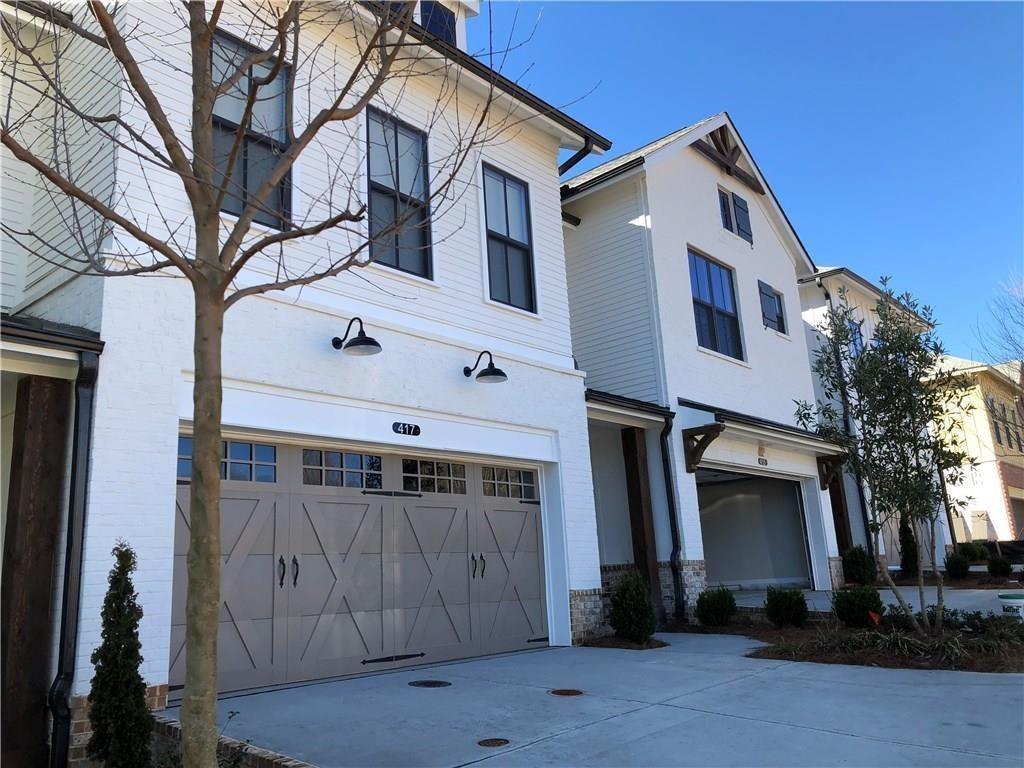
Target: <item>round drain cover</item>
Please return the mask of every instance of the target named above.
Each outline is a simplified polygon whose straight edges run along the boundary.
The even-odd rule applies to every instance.
[[[487,747],[491,748],[504,746],[510,743],[508,739],[500,738],[487,738],[478,742],[478,745],[482,747]]]
[[[583,694],[582,690],[570,688],[561,688],[557,689],[553,689],[549,691],[550,695],[568,697],[575,696],[579,696]]]
[[[408,683],[408,686],[424,688],[439,688],[451,686],[450,682],[442,680],[416,680]]]

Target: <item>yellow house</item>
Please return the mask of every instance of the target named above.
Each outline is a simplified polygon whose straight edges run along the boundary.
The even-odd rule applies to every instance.
[[[976,465],[967,469],[964,482],[957,486],[949,485],[950,498],[962,500],[967,503],[954,520],[957,541],[982,540],[1024,540],[1024,383],[1024,361],[993,365],[947,356],[943,362],[971,380],[966,409],[961,415],[966,449]]]

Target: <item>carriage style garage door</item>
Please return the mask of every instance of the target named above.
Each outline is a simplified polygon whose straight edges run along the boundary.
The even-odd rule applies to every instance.
[[[504,464],[483,465],[384,454],[227,441],[222,462],[222,599],[219,633],[220,689],[225,691],[399,667],[538,646],[548,641],[537,472]],[[181,686],[185,672],[184,626],[189,485],[181,484],[177,498],[170,685]],[[190,440],[182,437],[179,452],[179,476],[189,476]]]

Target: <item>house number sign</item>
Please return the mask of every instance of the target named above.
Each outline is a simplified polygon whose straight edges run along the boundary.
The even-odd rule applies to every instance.
[[[393,422],[392,427],[393,431],[397,434],[409,436],[419,436],[421,433],[421,429],[419,425],[411,423],[399,422]]]

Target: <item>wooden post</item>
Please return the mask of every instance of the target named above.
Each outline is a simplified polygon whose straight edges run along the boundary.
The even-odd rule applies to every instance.
[[[628,427],[621,430],[632,540],[635,565],[648,581],[652,601],[660,622],[664,622],[665,615],[661,589],[653,522],[645,436],[645,430],[638,427]]]
[[[54,574],[61,529],[71,405],[71,383],[65,380],[28,375],[18,382],[5,528],[0,607],[3,628],[2,649],[2,698],[0,704],[2,739],[2,761],[5,767],[45,765],[47,754],[47,718],[46,705],[54,624],[52,617],[55,592]]]

